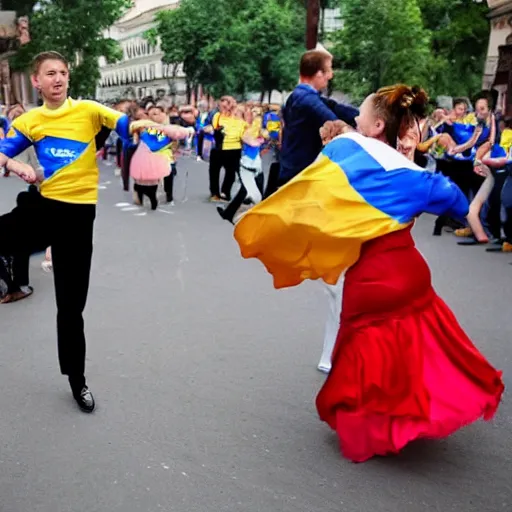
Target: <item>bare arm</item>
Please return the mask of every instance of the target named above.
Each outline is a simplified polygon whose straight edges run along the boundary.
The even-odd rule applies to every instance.
[[[491,131],[489,139],[489,141],[491,145],[491,147],[494,146],[496,137],[496,122],[494,114],[491,114],[490,123],[491,121]]]
[[[37,176],[35,170],[29,165],[13,159],[9,158],[5,154],[0,153],[0,167],[5,167],[9,171],[17,175],[22,179],[28,183],[35,183],[37,180]]]
[[[176,140],[182,140],[187,138],[191,133],[191,132],[188,128],[184,128],[176,125],[166,125],[162,126],[159,126],[159,130],[161,130],[165,135],[171,139]]]
[[[453,154],[462,153],[469,149],[473,148],[478,140],[481,134],[483,129],[481,126],[477,126],[470,140],[464,144],[458,145],[453,148],[449,150],[449,154]]]

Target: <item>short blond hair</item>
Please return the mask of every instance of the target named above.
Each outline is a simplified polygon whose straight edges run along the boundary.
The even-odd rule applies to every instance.
[[[45,62],[49,60],[56,60],[62,62],[69,70],[69,64],[65,57],[59,53],[55,51],[49,51],[40,53],[33,58],[31,67],[33,75],[37,75],[40,69],[41,65]]]

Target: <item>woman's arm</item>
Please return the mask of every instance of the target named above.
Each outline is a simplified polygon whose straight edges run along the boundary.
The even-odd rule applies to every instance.
[[[457,185],[441,174],[424,173],[424,177],[428,193],[427,201],[423,211],[436,215],[447,215],[455,218],[462,219],[466,217],[469,211],[469,204],[467,199]]]
[[[470,140],[464,144],[458,145],[449,150],[448,153],[452,155],[465,152],[465,151],[474,147],[479,138],[481,134],[483,129],[481,126],[477,126]]]
[[[158,127],[159,130],[171,139],[176,140],[182,140],[187,138],[190,134],[194,132],[193,127],[191,132],[190,128],[186,128],[176,125],[164,125]]]

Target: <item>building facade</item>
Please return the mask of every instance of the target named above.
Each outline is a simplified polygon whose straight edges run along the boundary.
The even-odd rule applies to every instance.
[[[37,94],[31,84],[28,73],[15,72],[11,72],[9,65],[8,59],[14,55],[20,46],[30,41],[28,17],[23,17],[17,18],[14,11],[0,11],[0,103],[4,106],[9,106],[16,103],[22,104],[26,106],[37,104]]]
[[[170,102],[180,104],[186,102],[186,86],[185,75],[179,67],[173,78],[173,70],[162,62],[163,53],[159,46],[151,46],[144,37],[144,33],[155,26],[154,18],[159,11],[177,8],[180,0],[135,0],[134,6],[106,32],[106,36],[118,41],[123,51],[123,56],[122,60],[109,65],[104,58],[100,58],[100,68],[101,78],[97,88],[96,96],[99,101],[109,102],[125,98],[140,100],[149,96],[156,98],[165,98]],[[342,21],[340,15],[340,8],[323,10],[322,29],[324,36],[342,28]],[[274,91],[271,100],[275,102],[280,102],[283,96],[280,92]],[[249,96],[249,99],[259,99],[259,92]]]
[[[163,53],[158,45],[152,47],[144,37],[144,33],[155,26],[154,15],[160,11],[176,8],[179,4],[179,0],[136,0],[133,7],[118,21],[108,30],[106,35],[119,42],[123,52],[123,59],[113,64],[108,64],[104,58],[100,58],[100,68],[101,78],[97,90],[97,99],[101,101],[114,101],[122,98],[139,99],[149,96],[156,98],[170,97],[178,103],[183,102],[186,94],[185,78],[182,69],[178,69],[174,79],[172,69],[162,63]]]
[[[497,108],[508,115],[512,115],[512,95],[507,92],[512,90],[512,0],[488,0],[488,5],[490,10],[488,15],[490,22],[490,33],[488,49],[484,72],[483,83],[483,89],[495,89],[499,92]]]

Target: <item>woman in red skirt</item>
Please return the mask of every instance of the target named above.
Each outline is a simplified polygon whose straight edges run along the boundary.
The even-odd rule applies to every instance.
[[[500,373],[491,366],[469,339],[446,304],[437,296],[432,286],[428,265],[415,247],[410,226],[363,243],[358,261],[346,272],[340,328],[332,358],[332,369],[317,398],[317,407],[321,419],[329,424],[337,433],[344,456],[358,463],[375,456],[399,452],[408,442],[420,438],[442,438],[482,417],[487,420],[493,417],[504,389]],[[380,90],[364,102],[358,122],[358,131],[370,137],[379,139],[404,152],[404,133],[408,134],[409,143],[420,135],[415,113],[420,114],[427,97],[417,92],[408,108],[399,107],[410,102],[411,90],[402,86]]]
[[[327,144],[318,160],[274,194],[245,214],[234,229],[243,257],[260,259],[273,276],[276,289],[296,285],[306,279],[321,279],[333,285],[346,269],[340,327],[332,358],[332,369],[317,398],[318,415],[338,434],[343,455],[357,463],[375,456],[397,453],[408,443],[419,438],[442,438],[481,418],[491,419],[496,411],[504,388],[500,373],[491,366],[467,337],[450,310],[434,291],[428,266],[416,248],[411,233],[414,218],[424,212],[460,218],[468,214],[468,203],[459,189],[444,176],[423,171],[410,161],[420,137],[419,120],[425,113],[428,98],[422,89],[400,85],[380,90],[366,99],[357,120],[359,134],[344,134]]]

